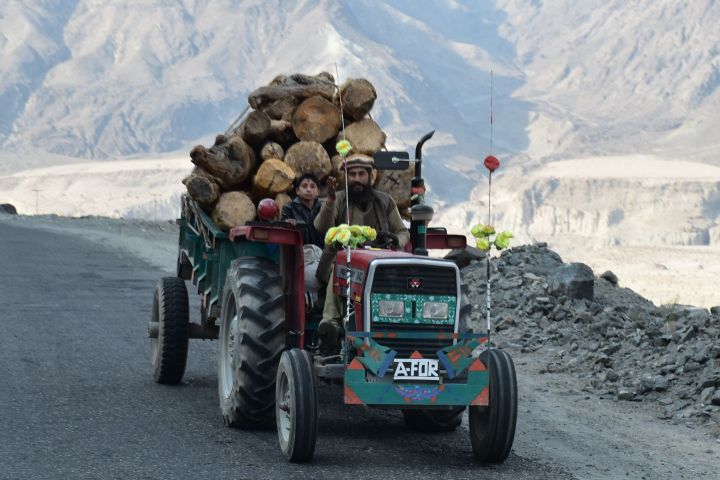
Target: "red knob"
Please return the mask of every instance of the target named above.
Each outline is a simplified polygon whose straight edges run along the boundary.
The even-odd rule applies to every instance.
[[[491,172],[495,171],[498,167],[499,169],[500,164],[499,160],[495,157],[491,155],[487,156],[484,160],[484,164],[487,169]]]
[[[259,201],[257,209],[258,218],[263,221],[271,221],[276,220],[279,215],[279,208],[277,204],[274,200],[269,198],[266,198]]]

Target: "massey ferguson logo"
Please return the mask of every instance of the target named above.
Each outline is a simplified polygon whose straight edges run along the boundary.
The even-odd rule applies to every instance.
[[[421,278],[409,278],[408,281],[408,288],[411,289],[418,289],[422,288],[423,283],[423,279]]]

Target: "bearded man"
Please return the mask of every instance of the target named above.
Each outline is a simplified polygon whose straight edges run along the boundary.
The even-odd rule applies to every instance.
[[[358,154],[347,157],[347,170],[348,195],[347,200],[350,212],[348,223],[345,191],[335,193],[336,181],[332,176],[327,180],[328,196],[314,221],[315,228],[323,235],[332,227],[342,224],[369,226],[378,231],[379,236],[384,235],[393,239],[395,248],[403,249],[410,237],[408,229],[404,225],[396,204],[390,195],[373,189],[371,183],[374,161],[370,156]],[[339,297],[333,294],[331,276],[336,251],[327,245],[317,271],[318,280],[328,283],[322,320],[317,331],[325,347],[332,350],[337,348],[341,329],[341,305]]]

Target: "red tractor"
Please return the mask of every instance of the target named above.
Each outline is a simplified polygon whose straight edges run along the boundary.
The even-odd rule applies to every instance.
[[[315,332],[322,313],[306,301],[302,229],[283,222],[253,222],[234,228],[229,234],[218,229],[209,217],[186,196],[182,200],[177,277],[164,277],[156,287],[152,321],[148,324],[155,381],[162,383],[179,383],[184,373],[189,338],[219,339],[218,386],[221,412],[227,425],[245,429],[276,421],[280,449],[290,462],[310,461],[314,453],[318,426],[317,381],[342,383],[345,404],[400,409],[409,428],[424,431],[445,431],[457,428],[466,409],[474,458],[486,462],[503,462],[508,456],[514,439],[517,410],[517,385],[513,361],[506,352],[491,347],[488,332],[474,332],[470,327],[471,309],[458,267],[449,260],[428,257],[428,250],[466,248],[466,236],[448,234],[444,228],[427,228],[433,209],[422,204],[421,149],[431,132],[418,143],[413,161],[406,152],[381,152],[374,157],[377,169],[403,169],[415,162],[415,176],[411,186],[415,204],[411,209],[411,241],[406,250],[352,249],[349,263],[346,252],[340,251],[335,259],[334,292],[349,301],[350,311],[345,316],[342,348],[337,352],[324,352]],[[190,323],[185,279],[192,281],[201,297],[201,317],[197,323]]]

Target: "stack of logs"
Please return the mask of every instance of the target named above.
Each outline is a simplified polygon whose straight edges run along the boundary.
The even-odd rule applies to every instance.
[[[324,72],[314,76],[299,74],[276,77],[269,85],[256,89],[247,97],[251,110],[241,123],[226,135],[218,135],[213,146],[209,148],[199,145],[191,149],[190,156],[195,168],[183,181],[191,198],[208,213],[219,227],[226,230],[256,218],[256,205],[262,198],[274,198],[280,207],[291,200],[294,178],[310,171],[317,175],[323,187],[329,175],[338,179],[338,188],[344,188],[342,161],[335,148],[337,142],[343,138],[341,108],[345,126],[344,137],[354,146],[350,155],[373,155],[385,146],[386,135],[369,115],[377,96],[374,86],[366,79],[349,79],[338,89],[331,74]],[[381,171],[373,177],[376,188],[393,196],[402,214],[406,213],[410,203],[410,184],[412,169],[404,171]]]

